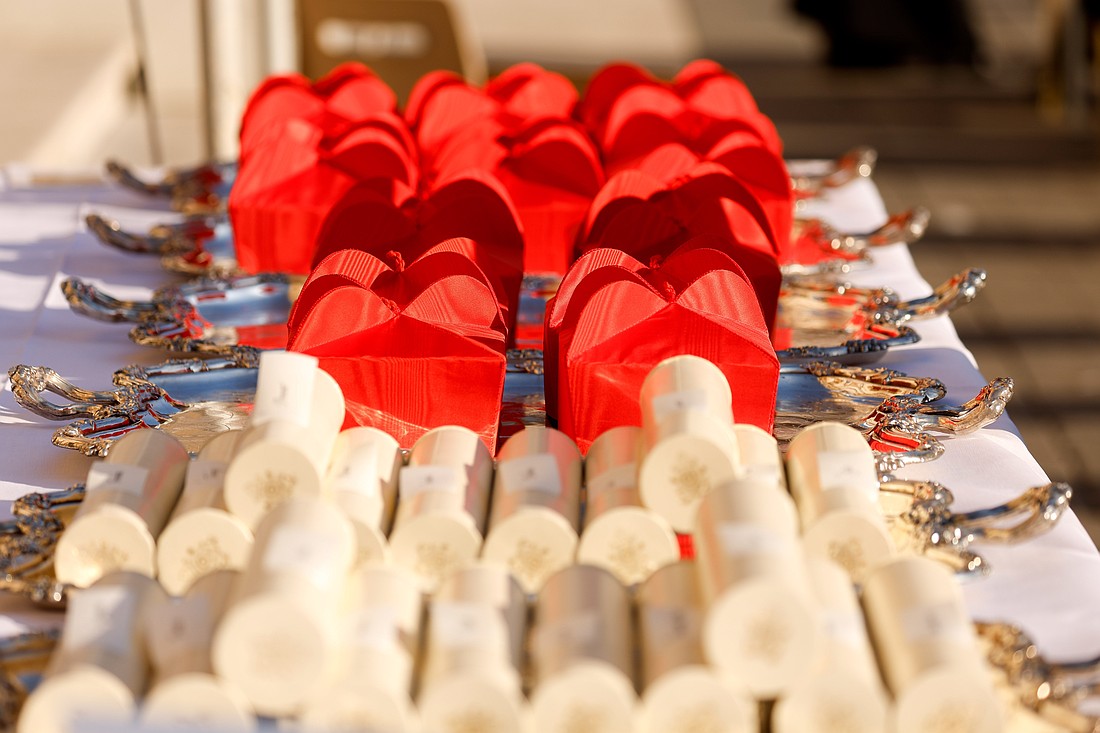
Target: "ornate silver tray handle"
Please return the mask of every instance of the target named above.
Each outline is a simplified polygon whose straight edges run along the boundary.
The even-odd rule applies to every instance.
[[[137,323],[129,335],[133,342],[171,351],[231,356],[242,348],[281,348],[285,346],[285,322],[290,310],[291,282],[282,275],[205,277],[190,285],[161,289],[148,303],[117,299],[74,277],[62,282],[62,291],[73,311],[100,320],[117,320]],[[905,324],[912,320],[940,315],[973,300],[987,279],[983,270],[969,269],[945,282],[927,297],[902,302],[889,289],[862,289],[843,284],[802,281],[787,282],[781,291],[777,330],[788,347],[776,349],[779,360],[787,364],[800,364],[829,359],[857,364],[881,357],[889,348],[919,342],[919,335]],[[525,308],[538,312],[524,313],[525,320],[541,317],[542,298],[524,298]],[[241,326],[271,326],[266,330],[253,329],[242,339]]]
[[[847,151],[833,161],[828,162],[820,171],[795,173],[791,175],[791,183],[796,199],[810,198],[818,196],[830,189],[840,187],[860,178],[869,178],[873,173],[877,160],[877,151],[867,146],[858,146]]]
[[[243,351],[229,358],[171,360],[151,367],[131,366],[116,371],[113,378],[116,389],[100,391],[86,390],[70,383],[50,368],[19,365],[9,370],[13,394],[20,405],[40,416],[56,420],[78,419],[54,432],[53,443],[60,447],[74,449],[90,456],[105,456],[116,439],[135,429],[163,428],[182,441],[189,451],[196,452],[213,434],[245,426],[255,391],[258,353]],[[63,398],[63,402],[54,401],[49,395]]]
[[[820,219],[795,219],[791,241],[806,240],[816,245],[818,249],[817,257],[808,257],[800,250],[795,253],[794,261],[781,264],[782,274],[788,278],[820,277],[824,275],[841,275],[849,272],[856,265],[870,263],[870,252],[871,248],[899,244],[911,245],[920,240],[927,229],[931,215],[927,208],[918,206],[890,217],[882,226],[870,232],[857,234],[840,232]]]
[[[86,228],[102,243],[129,253],[160,256],[163,267],[169,271],[187,275],[233,275],[239,272],[235,252],[232,228],[226,215],[215,215],[191,217],[179,223],[155,225],[145,235],[126,231],[118,221],[108,219],[96,214],[89,214],[85,219]]]
[[[205,320],[224,325],[261,325],[286,322],[291,305],[289,280],[285,275],[269,273],[256,275],[242,275],[226,277],[202,277],[182,285],[167,286],[157,289],[149,301],[122,300],[113,297],[91,284],[76,277],[66,278],[60,286],[67,303],[74,312],[102,321],[140,323],[178,320],[191,316],[193,310]]]
[[[229,192],[236,177],[237,163],[206,163],[194,167],[171,170],[159,181],[146,181],[123,164],[113,160],[106,163],[107,176],[122,186],[143,194],[167,199],[175,209],[188,213],[205,213],[223,211],[227,203]]]
[[[1066,483],[1050,483],[1030,488],[1007,502],[993,507],[967,512],[956,512],[950,509],[955,497],[948,488],[936,482],[887,479],[880,485],[880,503],[899,551],[930,555],[954,567],[957,572],[967,575],[987,575],[990,571],[989,565],[970,548],[975,540],[1000,543],[1015,543],[1043,534],[1055,525],[1068,509],[1073,489]]]
[[[888,288],[873,289],[857,288],[845,283],[824,283],[819,281],[797,279],[785,282],[781,293],[776,325],[778,332],[791,342],[791,347],[776,350],[781,362],[795,364],[823,360],[834,360],[855,363],[871,361],[881,356],[891,347],[916,343],[920,337],[906,325],[911,321],[935,317],[949,312],[972,301],[986,284],[985,270],[970,268],[954,276],[934,289],[929,296],[904,301]]]
[[[23,704],[29,694],[37,686],[53,652],[60,639],[60,629],[30,632],[0,640],[0,730],[13,731]]]
[[[999,622],[983,622],[977,624],[979,638],[985,643],[988,660],[1002,675],[1021,709],[1068,733],[1095,733],[1100,730],[1100,716],[1082,711],[1085,703],[1091,700],[1093,709],[1100,694],[1100,657],[1071,663],[1054,663],[1045,659],[1041,651],[1026,633],[1011,624]]]

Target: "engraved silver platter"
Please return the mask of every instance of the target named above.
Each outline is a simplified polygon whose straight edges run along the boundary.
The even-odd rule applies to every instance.
[[[164,199],[175,209],[187,213],[203,214],[224,211],[227,204],[229,192],[236,177],[237,163],[208,163],[189,168],[181,168],[168,171],[160,180],[150,181],[141,177],[124,164],[112,160],[106,163],[107,176],[120,185],[143,194]]]
[[[231,356],[255,348],[285,348],[287,336],[286,323],[291,305],[291,285],[287,277],[279,274],[262,274],[221,277],[203,277],[184,285],[165,287],[157,290],[150,301],[119,300],[78,278],[66,278],[60,287],[72,311],[96,320],[133,323],[129,338],[136,343],[178,352]]]
[[[228,217],[223,214],[190,217],[181,222],[153,226],[144,234],[125,230],[120,222],[90,213],[84,220],[88,230],[106,245],[131,253],[160,256],[164,270],[186,275],[230,275],[239,273],[232,230]],[[913,244],[922,237],[928,226],[930,213],[926,207],[916,207],[889,217],[886,223],[871,232],[853,233],[841,232],[819,219],[795,219],[791,237],[796,244],[790,260],[781,264],[784,276],[796,277],[846,274],[856,265],[869,263],[871,248],[897,244]]]
[[[48,367],[17,365],[8,370],[13,393],[19,405],[47,419],[73,421],[55,432],[53,444],[95,456],[107,454],[113,441],[133,429],[162,428],[181,440],[190,451],[197,451],[212,434],[243,425],[249,411],[255,388],[258,360],[257,351],[246,351],[233,356],[208,359],[178,359],[147,367],[130,366],[114,372],[114,389],[95,391],[73,385]],[[903,465],[935,459],[944,449],[935,435],[970,432],[1000,416],[1012,394],[1011,379],[994,380],[969,401],[957,406],[942,403],[946,388],[936,379],[911,377],[892,370],[862,368],[822,362],[781,370],[774,433],[783,445],[802,427],[823,420],[836,420],[860,428],[879,455],[879,470],[885,477]],[[526,425],[546,423],[541,352],[529,349],[509,351],[500,429],[502,439]]]
[[[291,285],[285,277],[277,275],[202,278],[189,285],[160,289],[149,302],[120,300],[75,277],[63,281],[61,288],[73,311],[100,320],[134,322],[130,337],[133,342],[174,352],[232,356],[242,350],[285,347]],[[776,334],[777,355],[783,364],[798,364],[824,360],[857,363],[874,361],[892,347],[916,343],[920,336],[905,324],[912,320],[940,315],[972,300],[985,284],[985,271],[970,268],[944,283],[926,298],[904,301],[887,289],[862,289],[843,284],[804,279],[786,283],[781,292]],[[541,323],[547,294],[553,291],[542,278],[525,278],[521,305],[522,327]]]
[[[200,215],[187,218],[180,222],[154,225],[144,234],[136,234],[125,230],[120,223],[97,214],[90,214],[85,217],[85,226],[98,240],[110,246],[132,254],[160,256],[162,266],[167,271],[190,276],[205,275],[233,275],[239,273],[230,222],[225,214]]]

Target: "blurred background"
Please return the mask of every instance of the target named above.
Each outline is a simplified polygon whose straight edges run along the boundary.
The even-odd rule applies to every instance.
[[[5,99],[0,156],[10,175],[96,171],[109,156],[137,165],[185,165],[234,155],[237,120],[250,90],[267,73],[297,69],[315,77],[345,58],[373,65],[402,96],[417,76],[434,67],[461,70],[477,82],[517,61],[530,60],[566,74],[582,87],[593,70],[610,60],[633,60],[667,76],[693,57],[713,57],[744,78],[783,136],[788,158],[833,157],[859,143],[880,151],[875,178],[891,211],[923,203],[934,213],[930,233],[912,250],[923,275],[934,284],[969,265],[987,268],[990,284],[978,300],[952,317],[986,377],[1013,376],[1018,389],[1008,411],[1051,479],[1070,481],[1079,492],[1074,502],[1086,519],[1100,508],[1100,134],[1096,102],[1100,81],[1100,4],[1094,0],[552,0],[391,0],[46,0],[0,4],[0,98]]]

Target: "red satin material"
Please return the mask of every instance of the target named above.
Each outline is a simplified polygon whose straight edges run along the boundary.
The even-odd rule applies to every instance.
[[[279,135],[272,135],[240,169],[229,198],[229,211],[233,227],[236,252],[240,267],[248,272],[275,271],[307,275],[312,261],[317,236],[324,218],[340,198],[362,180],[380,177],[416,188],[420,175],[410,152],[411,142],[399,117],[381,114],[344,129],[337,135],[325,136],[319,128],[301,120],[287,121]]]
[[[771,430],[780,369],[755,295],[744,272],[722,251],[696,246],[676,250],[657,267],[647,267],[622,251],[597,249],[583,255],[567,275],[549,307],[546,324],[545,351],[547,411],[558,419],[558,427],[575,439],[583,450],[602,432],[617,425],[640,424],[639,392],[642,380],[658,362],[672,355],[690,353],[712,360],[726,375],[734,392],[733,409],[736,420]]]
[[[515,65],[488,83],[484,89],[472,87],[451,73],[428,74],[412,91],[406,117],[421,149],[421,162],[428,176],[459,174],[470,168],[490,172],[504,184],[516,206],[525,233],[525,267],[526,272],[563,274],[572,258],[572,245],[591,199],[603,183],[603,171],[598,152],[585,130],[570,118],[578,96],[570,81],[532,64]]]
[[[303,120],[329,134],[338,134],[349,125],[383,112],[396,113],[396,96],[386,83],[360,63],[346,63],[337,67],[324,77],[313,83],[300,74],[273,75],[264,80],[252,94],[243,113],[240,131],[240,159],[245,165],[258,144],[270,133],[279,134],[279,128],[289,120]]]
[[[701,60],[686,65],[671,83],[662,82],[638,67],[626,64],[613,64],[602,69],[593,76],[578,106],[578,115],[609,158],[628,153],[635,140],[644,139],[648,132],[663,127],[710,145],[733,130],[750,131],[778,156],[782,154],[781,142],[772,122],[759,111],[744,83],[714,62]],[[640,122],[631,122],[636,116]]]
[[[503,319],[491,286],[474,263],[457,251],[435,251],[397,271],[367,252],[346,250],[333,253],[320,264],[307,280],[290,315],[288,349],[317,356],[321,366],[341,384],[347,405],[345,426],[368,425],[387,431],[406,448],[431,427],[448,424],[464,425],[478,433],[492,451],[495,447],[505,370]]]
[[[491,174],[467,169],[459,177],[437,177],[433,188],[419,193],[400,183],[378,179],[367,181],[351,188],[327,212],[316,238],[315,265],[333,252],[349,248],[360,249],[384,260],[390,251],[399,253],[406,262],[416,261],[441,242],[462,239],[462,251],[481,268],[491,285],[504,315],[509,334],[513,331],[523,273],[524,241],[515,210],[503,186]]]
[[[731,379],[736,419],[771,429],[779,368],[767,332],[774,326],[780,281],[777,262],[789,261],[792,200],[778,136],[741,81],[710,61],[688,64],[671,82],[660,81],[638,67],[614,65],[595,75],[581,100],[569,80],[530,64],[518,64],[478,89],[448,71],[428,74],[414,87],[402,117],[396,117],[393,93],[364,68],[347,64],[313,85],[298,76],[273,77],[255,91],[242,122],[240,171],[229,200],[239,262],[244,270],[310,273],[284,332],[245,328],[242,339],[275,346],[284,335],[288,348],[314,354],[343,387],[348,403],[347,425],[365,424],[389,431],[406,447],[427,429],[449,423],[467,425],[494,448],[505,369],[504,347],[514,340],[522,273],[567,273],[548,311],[545,331],[547,407],[583,447],[607,427],[638,422],[640,381],[659,360],[678,353],[694,353],[714,361]]]
[[[580,246],[581,252],[600,247],[617,247],[644,261],[664,256],[694,236],[718,237],[723,243],[717,246],[731,256],[748,272],[769,330],[774,325],[777,309],[780,276],[777,263],[778,246],[763,208],[747,187],[716,163],[700,163],[671,183],[664,183],[642,171],[628,170],[614,176],[599,193],[589,212]]]

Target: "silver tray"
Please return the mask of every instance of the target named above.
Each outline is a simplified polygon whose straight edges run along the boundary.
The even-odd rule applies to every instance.
[[[231,356],[245,350],[285,347],[285,324],[290,308],[290,283],[281,275],[203,278],[190,285],[158,290],[151,301],[131,301],[114,298],[78,278],[68,278],[60,286],[72,310],[95,319],[136,323],[129,333],[133,342],[173,352]],[[796,364],[827,360],[861,364],[876,360],[892,347],[917,343],[919,335],[905,324],[912,320],[937,316],[973,300],[986,282],[983,270],[969,269],[945,282],[926,298],[903,301],[887,289],[859,289],[848,285],[804,279],[786,283],[781,292],[777,328],[788,331],[791,347],[776,350],[781,363]],[[524,322],[541,322],[547,293],[554,291],[542,278],[525,278],[520,304]],[[244,337],[238,328],[252,326]]]
[[[98,240],[110,246],[132,254],[160,256],[162,267],[167,271],[190,276],[205,275],[211,276],[239,274],[230,222],[225,214],[200,215],[187,218],[181,222],[155,225],[144,234],[127,233],[120,223],[97,214],[90,214],[85,217],[85,226]]]
[[[66,278],[60,287],[71,309],[76,313],[101,321],[134,323],[129,337],[136,343],[177,352],[231,356],[243,350],[268,347],[284,348],[286,340],[286,323],[291,306],[291,285],[288,277],[277,274],[262,274],[221,277],[203,277],[184,285],[163,287],[157,290],[150,301],[119,300],[78,278]]]
[[[812,170],[799,170],[804,166],[794,165],[789,166],[797,171],[791,174],[791,184],[796,200],[817,197],[831,189],[840,187],[860,178],[869,178],[873,173],[877,160],[877,150],[867,146],[857,146],[847,151],[834,160],[826,162],[819,168]]]
[[[168,171],[159,181],[147,181],[123,164],[113,160],[106,163],[107,176],[122,186],[146,195],[164,199],[175,209],[185,213],[202,214],[224,211],[227,204],[229,193],[237,173],[237,163],[208,163],[188,168],[180,168]]]
[[[95,391],[75,386],[47,367],[18,365],[8,371],[16,401],[27,410],[49,419],[74,421],[54,432],[53,444],[95,456],[105,456],[114,440],[135,429],[160,428],[180,439],[189,451],[195,452],[214,434],[245,424],[255,390],[258,356],[255,351],[211,359],[176,359],[152,366],[128,366],[113,373],[114,389]],[[1011,379],[994,380],[969,401],[957,406],[940,402],[947,392],[939,380],[908,376],[892,370],[861,368],[823,362],[783,368],[780,376],[774,433],[783,445],[802,427],[823,420],[835,420],[860,428],[878,454],[880,474],[887,476],[905,464],[932,460],[944,450],[935,435],[968,432],[984,426],[1002,414],[1012,394]],[[546,423],[541,351],[516,349],[509,353],[499,434],[504,438],[527,425]]]
[[[178,223],[153,225],[145,235],[127,231],[119,222],[96,214],[88,214],[85,219],[86,227],[104,244],[131,253],[160,256],[163,268],[168,271],[188,275],[231,275],[240,273],[235,253],[232,228],[226,215],[195,216]],[[925,207],[916,207],[890,217],[881,227],[866,233],[847,233],[839,231],[820,219],[795,219],[792,238],[805,238],[816,244],[818,252],[809,261],[784,263],[780,268],[785,276],[795,277],[845,274],[858,265],[870,263],[870,249],[893,244],[913,244],[922,237],[928,226],[930,212]]]

